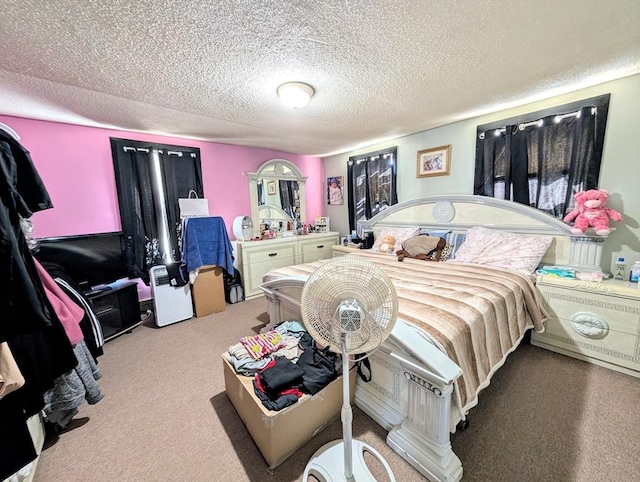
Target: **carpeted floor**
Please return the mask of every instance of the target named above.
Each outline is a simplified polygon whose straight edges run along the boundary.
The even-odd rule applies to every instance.
[[[62,435],[57,443],[42,454],[35,482],[271,481],[291,482],[300,480],[306,463],[315,450],[328,441],[342,437],[340,422],[333,423],[276,469],[274,476],[267,473],[264,460],[225,394],[220,354],[241,337],[255,333],[267,322],[266,301],[262,298],[228,306],[225,312],[176,324],[159,329],[144,325],[108,343],[98,363],[104,375],[100,383],[107,396],[95,406],[84,405],[77,417],[91,417],[88,423]],[[452,435],[452,446],[464,465],[464,481],[518,482],[535,481],[640,481],[640,380],[525,344],[513,353],[480,397],[480,404],[470,413],[470,428]],[[356,407],[354,414],[353,436],[374,446],[385,456],[399,482],[426,480],[385,444],[386,432]]]

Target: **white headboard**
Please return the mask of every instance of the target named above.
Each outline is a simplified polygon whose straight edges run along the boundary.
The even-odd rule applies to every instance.
[[[376,233],[387,227],[405,227],[412,226],[431,229],[435,231],[448,230],[455,232],[464,232],[471,227],[478,226],[518,233],[533,235],[550,235],[555,238],[543,259],[543,264],[552,265],[572,266],[584,270],[600,271],[600,261],[602,249],[606,237],[588,234],[582,235],[572,234],[568,225],[550,215],[532,207],[515,202],[482,196],[474,195],[453,194],[428,196],[403,202],[392,206],[368,220],[358,222],[358,233],[372,232]]]

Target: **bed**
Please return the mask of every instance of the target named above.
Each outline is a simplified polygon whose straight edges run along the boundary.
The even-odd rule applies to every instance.
[[[479,249],[484,264],[461,262],[470,259],[468,251],[456,261],[439,263],[408,259],[399,264],[395,256],[381,254],[374,249],[354,252],[336,247],[336,255],[362,256],[380,267],[391,277],[399,296],[399,317],[391,335],[370,358],[372,379],[367,383],[359,380],[356,386],[355,404],[389,431],[387,443],[426,477],[436,481],[456,481],[462,478],[462,464],[451,448],[450,435],[460,424],[464,425],[468,411],[478,403],[478,393],[490,383],[491,377],[518,345],[528,329],[543,330],[546,316],[531,274],[523,273],[520,266],[502,262],[509,256],[495,257]],[[599,270],[602,238],[572,235],[566,224],[538,210],[508,201],[469,195],[424,197],[395,205],[358,226],[360,233],[373,232],[376,239],[384,233],[420,232],[455,239],[466,233],[469,239],[484,231],[534,242],[540,251],[535,265],[570,265],[585,270]],[[306,277],[323,262],[286,267],[267,273],[261,286],[268,301],[271,326],[285,319],[299,318],[299,299]],[[507,243],[502,247],[516,259],[521,248],[509,248]]]

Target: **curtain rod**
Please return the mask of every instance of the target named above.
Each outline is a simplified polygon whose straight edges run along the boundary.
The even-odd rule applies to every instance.
[[[572,117],[579,118],[581,114],[581,109],[573,112],[562,114],[555,115],[554,120],[555,123],[559,123],[561,121],[566,118]],[[518,130],[523,131],[528,127],[536,125],[540,127],[544,125],[544,119],[538,119],[533,121],[518,124]],[[494,136],[498,136],[506,132],[506,127],[501,127],[503,128],[490,129],[487,131],[479,133],[478,136],[481,140],[485,138],[485,132],[494,131]],[[597,107],[592,105],[591,110],[591,115],[595,115],[597,112]]]
[[[386,153],[386,154],[371,156],[367,156],[363,158],[356,160],[356,164],[359,164],[363,162],[376,160],[380,158],[381,156],[384,160],[385,159],[392,157],[393,157],[392,153]],[[352,164],[353,162],[351,159],[348,163]]]
[[[130,151],[135,151],[144,152],[148,153],[151,150],[147,148],[139,148],[128,146],[123,146],[123,149],[125,152]],[[169,155],[176,155],[180,157],[182,157],[184,153],[181,151],[167,151],[168,156]],[[195,158],[196,154],[192,152],[191,151],[190,156],[190,157]],[[164,153],[164,151],[162,150],[157,150],[160,154]]]

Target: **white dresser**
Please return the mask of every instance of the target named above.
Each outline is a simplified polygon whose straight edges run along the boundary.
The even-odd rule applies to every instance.
[[[531,344],[596,364],[640,378],[640,290],[637,285],[626,281],[608,280],[601,282],[594,282],[539,276],[536,284],[544,299],[544,304],[550,316],[544,333],[532,333]]]
[[[236,241],[236,247],[238,268],[241,272],[245,295],[245,299],[251,299],[263,294],[259,287],[262,282],[263,276],[270,270],[295,264],[307,263],[321,259],[328,259],[332,257],[332,246],[339,242],[339,232],[329,232],[278,238],[258,241]]]

